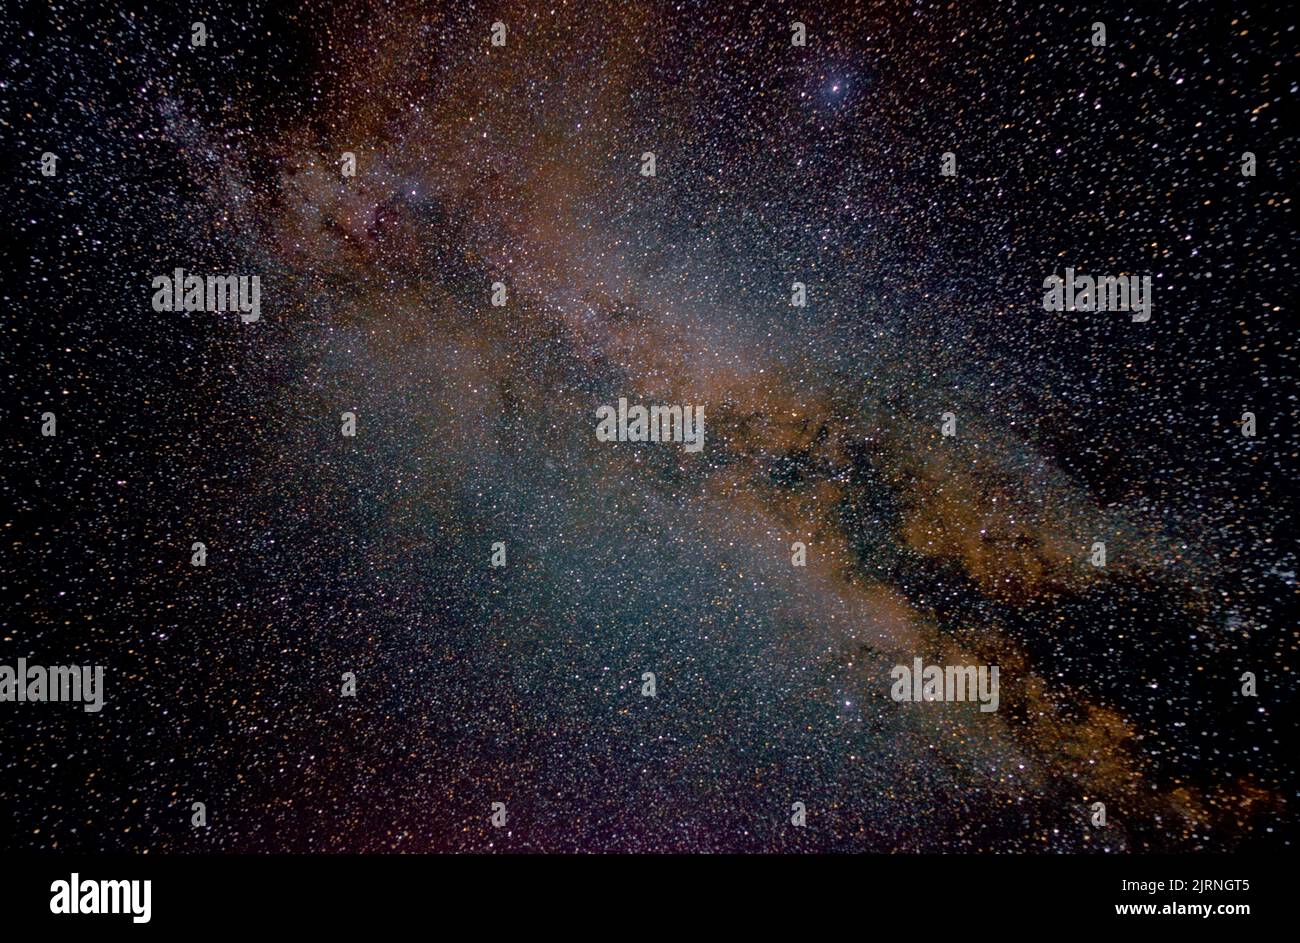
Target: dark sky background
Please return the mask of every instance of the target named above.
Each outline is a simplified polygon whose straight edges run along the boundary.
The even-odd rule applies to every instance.
[[[1,663],[106,665],[106,709],[94,716],[69,705],[0,703],[0,848],[76,851],[1183,851],[1291,846],[1296,772],[1282,741],[1294,724],[1296,387],[1293,20],[1268,5],[1155,4],[1081,12],[1071,4],[684,4],[558,3],[162,6],[24,5],[0,15],[0,136],[13,160],[5,201],[10,278],[0,319],[4,426]],[[890,701],[888,668],[912,660],[1001,665],[1001,710]],[[595,408],[619,399],[704,405],[706,449],[595,441]],[[151,278],[175,269],[262,276],[262,318],[152,311]],[[1042,280],[1067,268],[1153,277],[1153,315],[1042,311]],[[207,803],[209,828],[190,828],[190,802]],[[788,305],[793,280],[808,283],[808,308]],[[943,411],[960,417],[956,440],[938,436]],[[1107,541],[1108,567],[1087,564],[1093,540]],[[509,827],[489,827],[493,801],[508,803]],[[791,541],[808,543],[808,568],[790,566]],[[358,697],[338,697],[342,672],[358,674]],[[791,802],[808,804],[808,828],[789,826]],[[338,435],[343,410],[358,414],[357,438]],[[793,19],[808,24],[808,47],[790,47]],[[510,286],[507,308],[489,306],[492,282]],[[358,153],[357,177],[339,176],[341,152]],[[491,543],[507,543],[508,566],[489,568]],[[61,156],[56,178],[39,175],[42,152]],[[1105,830],[1086,822],[1093,801],[1107,803]],[[192,541],[207,542],[208,566],[189,566]],[[205,21],[210,45],[190,48],[193,21]],[[1241,672],[1256,673],[1259,697],[1241,697]],[[958,155],[957,178],[938,175],[944,151]],[[509,27],[504,49],[487,42],[494,20]],[[58,414],[58,437],[39,435],[44,411]],[[658,697],[641,697],[642,672],[657,673]],[[637,174],[645,150],[657,154],[656,178]],[[1257,415],[1257,437],[1239,434],[1242,411]],[[1257,176],[1241,176],[1242,151],[1257,155]]]

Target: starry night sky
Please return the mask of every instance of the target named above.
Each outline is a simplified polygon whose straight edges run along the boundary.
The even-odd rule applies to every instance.
[[[1294,303],[1295,27],[1275,5],[1142,4],[1130,11],[1063,4],[554,2],[125,5],[19,4],[0,15],[0,139],[13,162],[4,194],[9,285],[3,292],[0,663],[105,665],[106,708],[0,703],[0,848],[71,851],[1190,851],[1289,847],[1294,840],[1296,608],[1296,324]],[[619,399],[705,406],[706,448],[596,441],[595,408]],[[1001,708],[893,702],[889,668],[910,661],[1001,666]],[[153,311],[151,279],[174,270],[262,277],[262,317]],[[1153,315],[1043,311],[1043,279],[1065,270],[1153,277]],[[191,828],[191,802],[207,803],[209,827]],[[808,284],[808,307],[790,306],[791,282]],[[807,23],[807,48],[791,47],[791,21]],[[791,566],[791,542],[807,542],[808,567]],[[39,174],[44,151],[60,155],[57,177]],[[340,436],[341,412],[357,413],[357,437]],[[790,825],[792,802],[807,803],[808,827]],[[1093,541],[1106,541],[1106,568],[1089,565]],[[190,566],[192,542],[207,543],[207,567]],[[508,827],[489,825],[495,801],[508,804]],[[1087,822],[1094,801],[1107,804],[1106,828]],[[494,541],[507,543],[507,566],[489,566]],[[357,153],[357,176],[339,174],[342,152]],[[1257,674],[1259,697],[1241,696],[1244,671]],[[43,412],[57,413],[58,436],[40,435]],[[945,411],[959,417],[956,438],[939,435]],[[1258,416],[1258,436],[1240,434],[1243,410]],[[642,152],[656,153],[656,177],[639,175]],[[339,697],[346,671],[357,674],[357,697]],[[492,22],[507,24],[506,46],[490,46]],[[490,306],[495,281],[508,285],[508,305]],[[1257,176],[1241,175],[1242,152],[1257,154]],[[189,45],[199,19],[210,43]]]

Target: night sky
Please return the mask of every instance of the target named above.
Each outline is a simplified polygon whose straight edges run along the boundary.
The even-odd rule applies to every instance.
[[[504,3],[12,4],[0,16],[0,139],[6,153],[0,480],[0,664],[105,665],[105,707],[0,702],[0,849],[73,851],[859,851],[1141,852],[1291,848],[1295,831],[1296,481],[1298,432],[1294,212],[1296,31],[1280,5],[1140,4],[1132,11],[1050,3]],[[595,410],[619,400],[704,406],[706,446],[597,441]],[[999,665],[1001,707],[893,701],[890,668],[911,662]],[[176,270],[261,277],[261,314],[154,311],[151,281]],[[1120,312],[1044,311],[1043,281],[1065,271],[1152,277],[1151,321]]]

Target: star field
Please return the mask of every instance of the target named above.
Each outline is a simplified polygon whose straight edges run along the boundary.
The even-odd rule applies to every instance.
[[[35,5],[0,16],[0,136],[21,166],[5,189],[11,275],[0,320],[4,428],[1,663],[106,665],[105,710],[0,702],[0,848],[70,851],[763,851],[1138,852],[1290,847],[1294,826],[1295,500],[1297,433],[1294,225],[1294,26],[1268,7],[1192,4],[1081,11],[1068,4],[557,3],[304,3],[282,10],[222,2],[133,12],[91,4]],[[706,447],[597,441],[595,409],[618,400],[703,406]],[[1001,707],[894,701],[889,669],[912,661],[1001,667]],[[151,279],[177,269],[261,277],[261,317],[151,308]],[[1151,320],[1112,311],[1044,311],[1043,279],[1069,268],[1095,275],[1151,276]]]

